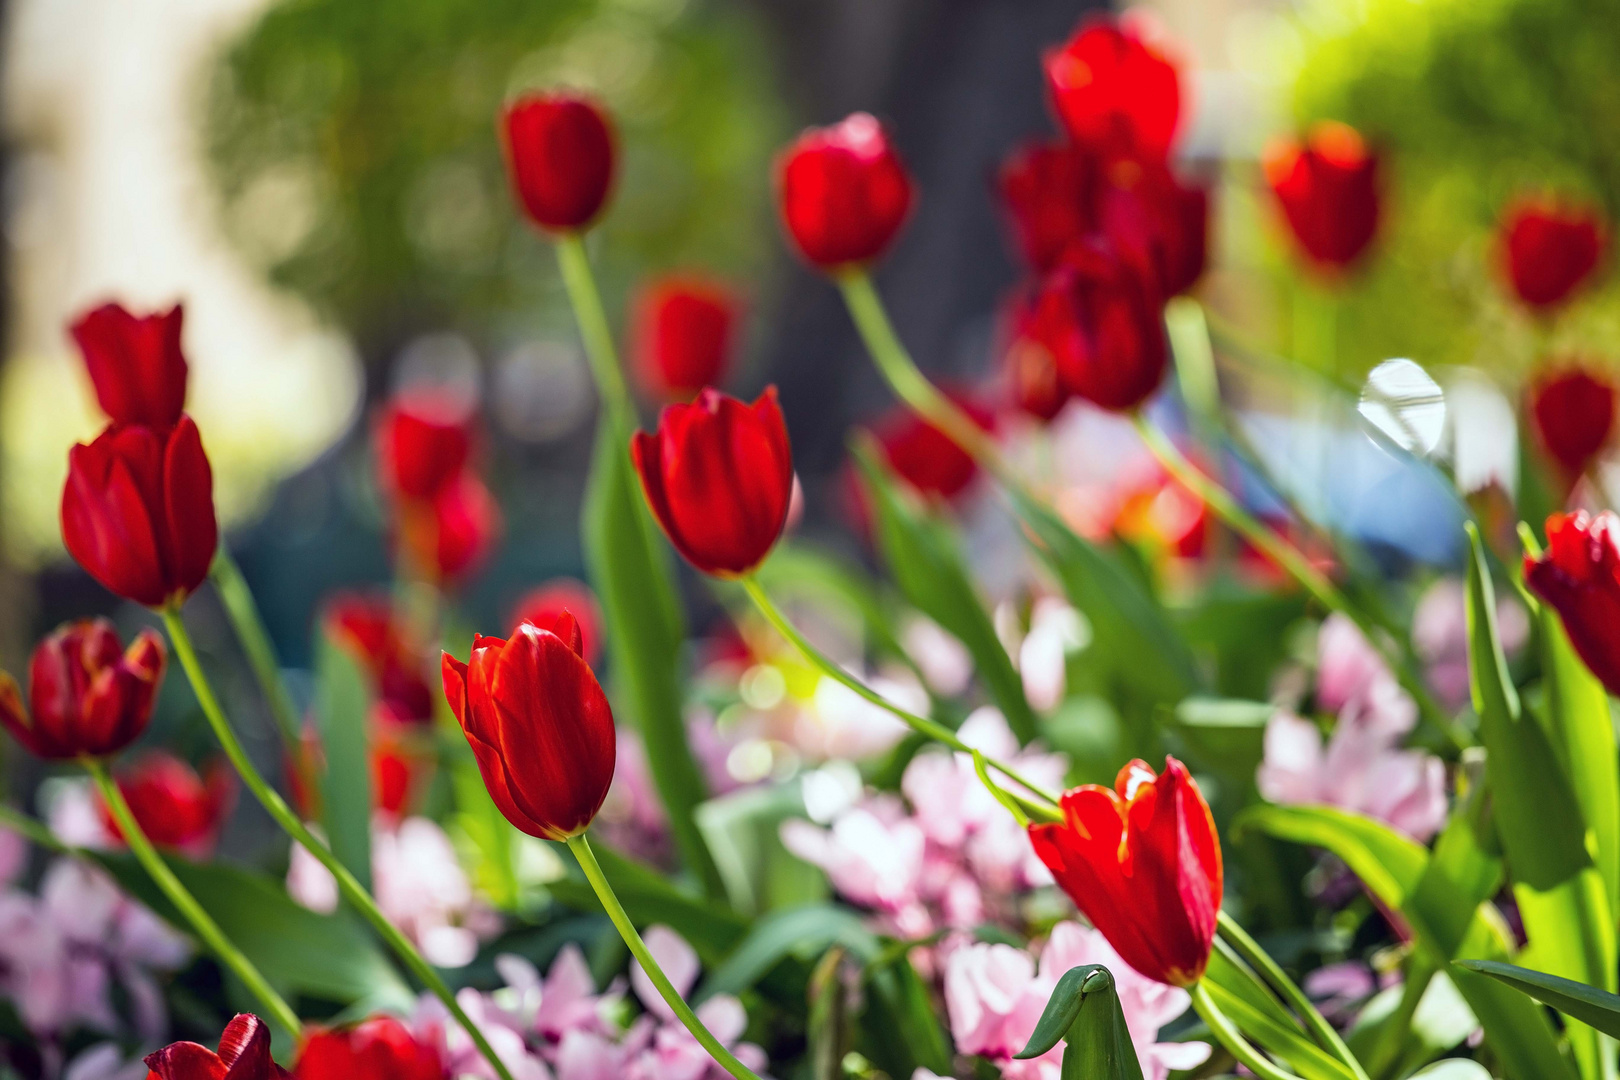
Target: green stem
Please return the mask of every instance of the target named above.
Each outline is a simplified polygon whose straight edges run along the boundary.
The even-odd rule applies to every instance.
[[[1247,1041],[1235,1025],[1215,1004],[1201,981],[1190,988],[1193,1008],[1206,1023],[1217,1040],[1242,1064],[1262,1080],[1300,1080],[1300,1078],[1274,1064],[1259,1050]]]
[[[1348,1067],[1358,1080],[1368,1080],[1367,1073],[1334,1028],[1320,1013],[1306,995],[1287,975],[1269,954],[1234,920],[1224,910],[1218,913],[1218,929],[1221,935],[1299,1015],[1320,1044]]]
[[[42,823],[12,808],[0,805],[0,827],[15,832],[31,842],[46,849],[63,853],[78,853],[81,849],[74,848],[64,843]]]
[[[626,913],[596,859],[585,836],[581,834],[570,838],[566,841],[607,914],[632,954],[640,964],[662,997],[682,1023],[717,1063],[737,1080],[761,1080],[758,1076],[739,1061],[706,1027],[671,984]]]
[[[168,900],[191,925],[205,945],[229,968],[264,1006],[269,1017],[291,1035],[296,1045],[302,1040],[302,1026],[296,1013],[270,985],[250,960],[240,952],[181,882],[151,843],[134,816],[121,792],[101,760],[85,756],[81,761],[115,820],[128,847]]]
[[[616,351],[610,327],[590,265],[583,238],[579,233],[571,232],[556,237],[556,248],[560,271],[578,326],[596,386],[602,397],[605,409],[618,434],[628,440],[634,416],[633,406]]]
[[[299,715],[284,681],[274,647],[254,597],[237,564],[225,545],[221,543],[210,569],[210,575],[230,621],[270,707],[270,711],[288,746],[298,748],[302,734]]]
[[[822,673],[840,683],[865,700],[891,713],[920,734],[944,744],[959,752],[974,754],[974,749],[961,741],[953,731],[936,721],[913,713],[894,704],[852,676],[809,642],[785,616],[753,575],[741,579],[743,587],[768,622]],[[999,761],[984,758],[986,764],[1046,802],[1049,807],[1026,804],[1048,820],[1059,820],[1059,815],[1050,808],[1058,805],[1055,797]]]
[[[171,605],[161,611],[166,630],[208,722],[242,780],[282,829],[320,862],[333,876],[342,895],[375,929],[411,972],[438,997],[502,1080],[514,1080],[510,1072],[481,1031],[465,1013],[446,984],[405,935],[380,911],[374,900],[323,842],[314,836],[285,801],[263,778],[246,754],[229,723],[196,654],[194,646],[177,607]]]
[[[943,433],[999,479],[1008,480],[1010,473],[993,438],[988,434],[921,372],[894,330],[883,305],[865,269],[858,268],[839,274],[836,279],[854,322],[879,371],[895,394],[918,414]]]

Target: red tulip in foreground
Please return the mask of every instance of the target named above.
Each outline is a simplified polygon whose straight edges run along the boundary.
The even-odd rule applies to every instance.
[[[258,1017],[251,1014],[237,1014],[222,1032],[217,1053],[197,1043],[187,1042],[173,1043],[147,1056],[144,1062],[158,1080],[289,1080],[289,1074],[274,1062],[270,1054],[270,1034],[267,1025]]]
[[[1539,560],[1526,556],[1524,570],[1527,585],[1557,611],[1574,648],[1611,694],[1620,693],[1620,519],[1610,510],[1593,516],[1582,510],[1571,514],[1554,514],[1546,520],[1547,550]]]
[[[1076,142],[1105,153],[1143,153],[1163,159],[1174,140],[1181,111],[1180,81],[1177,65],[1142,34],[1142,24],[1103,17],[1088,19],[1066,45],[1046,52],[1044,63],[1048,91],[1056,115]]]
[[[1561,304],[1587,279],[1597,265],[1605,244],[1605,231],[1601,217],[1596,210],[1546,199],[1523,199],[1511,205],[1501,225],[1502,248],[1508,277],[1515,294],[1526,305],[1541,312]]]
[[[345,1030],[318,1030],[309,1034],[292,1073],[297,1080],[439,1080],[445,1072],[438,1053],[434,1048],[419,1042],[399,1020],[388,1016],[377,1016]]]
[[[476,635],[468,664],[444,653],[442,667],[445,695],[476,757],[484,782],[498,808],[517,829],[541,839],[562,840],[583,833],[600,808],[614,774],[616,743],[611,709],[595,676],[581,656],[578,629],[571,617],[559,620],[555,632],[522,623],[508,640]]]
[[[61,506],[61,526],[66,549],[98,582],[120,597],[154,608],[185,599],[206,577],[218,540],[212,493],[212,474],[196,425],[184,414],[172,429],[156,429],[136,424],[109,428],[91,443],[73,446]]]
[[[1139,406],[1158,389],[1169,360],[1161,317],[1162,303],[1147,269],[1106,246],[1088,245],[1073,250],[1061,266],[1042,282],[1020,324],[1022,337],[1045,348],[1054,359],[1059,377],[1067,390],[1105,409],[1124,411]]]
[[[1222,852],[1209,807],[1182,762],[1167,756],[1164,772],[1157,776],[1142,760],[1132,761],[1119,774],[1114,789],[1090,784],[1066,792],[1061,799],[1063,823],[1031,825],[1028,831],[1036,852],[1068,895],[1127,963],[1145,976],[1185,987],[1201,979],[1211,952],[1223,890]]]
[[[114,425],[137,424],[159,429],[171,428],[181,418],[186,392],[188,366],[181,348],[183,310],[178,304],[166,312],[135,316],[114,301],[86,312],[69,328],[82,354],[100,406]]]
[[[751,406],[709,387],[690,405],[670,405],[662,411],[656,433],[636,432],[630,450],[648,502],[674,547],[699,570],[721,577],[746,576],[765,559],[785,528],[793,484],[793,467],[787,431],[774,387],[768,387]]]
[[[601,108],[586,96],[568,93],[528,94],[510,103],[504,110],[501,127],[513,187],[528,216],[542,228],[556,233],[586,228],[598,215],[611,189],[616,170],[616,151],[613,133]]]
[[[469,409],[447,397],[421,392],[406,392],[399,395],[380,411],[374,430],[380,487],[395,497],[412,500],[431,500],[452,483],[468,464],[472,449],[472,420]]]
[[[1613,383],[1598,373],[1578,367],[1571,367],[1545,375],[1529,388],[1530,415],[1540,443],[1570,478],[1582,474],[1608,443],[1614,426],[1617,390]]]
[[[183,760],[166,751],[156,750],[145,753],[132,767],[120,770],[115,781],[140,828],[154,845],[201,858],[211,855],[220,828],[234,798],[233,773],[219,761],[207,770],[206,779]],[[97,808],[101,823],[110,835],[122,841],[122,835],[112,813],[97,797]]]
[[[806,131],[785,151],[778,163],[778,195],[780,212],[787,231],[803,258],[824,271],[868,263],[886,252],[907,217],[913,198],[913,184],[880,122],[866,113],[855,113],[836,125]]]
[[[1304,144],[1281,140],[1267,149],[1263,162],[1266,178],[1300,247],[1315,264],[1331,272],[1341,272],[1354,263],[1375,237],[1380,215],[1378,160],[1358,132],[1342,123],[1320,122],[1313,128]]]
[[[141,631],[125,652],[112,623],[101,618],[65,624],[40,642],[31,658],[29,695],[32,715],[24,706],[18,686],[9,674],[0,672],[0,724],[29,751],[48,760],[71,759],[82,755],[107,756],[124,749],[144,731],[151,716],[154,697],[164,671],[166,655],[162,640],[150,630]]]
[[[637,298],[633,347],[636,366],[644,386],[657,398],[679,401],[689,401],[702,387],[722,381],[733,348],[738,302],[728,289],[717,282],[694,276],[670,276],[651,283]]]
[[[581,638],[581,653],[587,663],[594,667],[601,648],[602,616],[596,597],[585,584],[572,578],[562,577],[541,584],[523,595],[514,607],[511,623],[515,627],[527,621],[541,629],[556,632],[564,617],[573,619]]]

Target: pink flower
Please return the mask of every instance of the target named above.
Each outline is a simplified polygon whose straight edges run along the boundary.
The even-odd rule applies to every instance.
[[[1318,662],[1316,696],[1317,705],[1325,712],[1337,713],[1353,700],[1368,692],[1377,681],[1390,679],[1387,666],[1379,653],[1366,639],[1354,622],[1336,611],[1322,623],[1318,636]]]
[[[783,843],[794,855],[825,870],[835,890],[851,902],[888,915],[904,936],[924,936],[934,930],[932,921],[923,904],[926,838],[922,828],[893,796],[876,796],[840,815],[827,830],[796,819],[784,822],[780,830]]]
[[[469,987],[458,991],[456,1000],[473,1024],[485,1037],[516,1080],[553,1080],[553,1074],[544,1061],[529,1046],[516,1018],[495,1004],[492,998]],[[431,994],[423,994],[417,1004],[411,1026],[417,1039],[437,1049],[450,1077],[477,1077],[481,1080],[497,1080],[497,1074],[459,1024],[452,1020],[444,1004]]]
[[[1060,976],[1074,966],[1104,964],[1113,976],[1121,1008],[1146,1080],[1164,1080],[1170,1071],[1193,1068],[1207,1058],[1211,1049],[1204,1043],[1158,1043],[1158,1030],[1187,1011],[1191,998],[1185,990],[1144,977],[1125,964],[1099,932],[1069,921],[1054,927],[1037,964],[1028,953],[1004,944],[972,944],[951,951],[945,967],[945,1001],[957,1052],[987,1056],[999,1066],[1006,1080],[1057,1080],[1060,1070],[1062,1044],[1042,1057],[1022,1062],[1011,1059],[1028,1041]]]
[[[678,1020],[637,961],[631,969],[631,985],[648,1012],[626,1035],[625,1047],[629,1052],[624,1074],[627,1080],[719,1080],[728,1075]],[[758,1046],[739,1041],[748,1023],[745,1011],[739,1000],[730,994],[713,994],[694,1010],[699,1020],[734,1055],[757,1074],[765,1068],[766,1056]],[[678,994],[684,999],[695,984],[700,968],[695,951],[679,934],[664,925],[650,926],[644,934],[646,945]],[[657,1026],[647,1023],[649,1017],[655,1018]]]

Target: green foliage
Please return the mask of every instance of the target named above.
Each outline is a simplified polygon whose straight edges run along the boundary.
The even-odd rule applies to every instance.
[[[316,643],[316,722],[322,746],[321,798],[322,820],[333,853],[363,885],[369,888],[371,873],[372,776],[368,746],[372,689],[354,657],[322,630]]]
[[[442,0],[405,0],[380,6],[357,0],[289,0],[273,7],[222,59],[207,93],[206,136],[229,233],[254,264],[363,339],[399,317],[470,328],[488,319],[536,309],[563,316],[552,252],[521,221],[509,193],[494,122],[504,99],[523,90],[562,85],[592,89],[605,100],[617,123],[623,166],[604,231],[610,279],[619,283],[637,267],[691,261],[740,274],[754,266],[771,231],[766,212],[769,153],[783,132],[757,28],[738,7],[669,0],[496,0],[471,4]]]

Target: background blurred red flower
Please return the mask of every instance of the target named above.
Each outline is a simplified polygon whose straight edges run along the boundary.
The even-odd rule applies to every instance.
[[[1149,269],[1104,244],[1088,244],[1071,250],[1060,267],[1041,282],[1024,325],[1025,336],[1041,344],[1053,355],[1061,381],[1070,392],[1109,410],[1122,411],[1136,408],[1157,390],[1169,361],[1162,320],[1162,304]]]
[[[309,1031],[292,1074],[299,1080],[438,1080],[446,1073],[437,1050],[430,1045],[418,1041],[400,1021],[390,1016],[379,1015],[348,1029]]]
[[[166,312],[135,316],[116,302],[109,302],[82,314],[69,329],[82,354],[100,406],[114,425],[133,423],[159,429],[171,427],[180,419],[186,397],[188,366],[181,348],[183,309],[178,303]]]
[[[962,493],[979,474],[977,462],[945,434],[905,406],[898,406],[889,411],[873,428],[873,433],[891,468],[916,491],[950,500]],[[989,409],[965,393],[953,392],[947,395],[977,426],[988,432],[994,430],[994,415]]]
[[[1518,199],[1506,209],[1501,226],[1502,253],[1509,282],[1521,303],[1542,312],[1562,303],[1591,276],[1601,257],[1607,240],[1604,219],[1597,209],[1548,198],[1535,197]]]
[[[834,126],[807,130],[784,152],[777,169],[779,209],[788,233],[803,258],[823,270],[870,262],[889,247],[908,215],[913,199],[913,184],[881,124],[871,115],[856,112]]]
[[[384,491],[398,497],[423,501],[433,499],[462,473],[471,458],[473,438],[473,418],[467,404],[446,394],[419,390],[402,392],[379,411],[374,428],[379,482]]]
[[[603,622],[600,607],[593,592],[584,583],[572,578],[561,577],[545,582],[524,594],[513,607],[510,623],[515,628],[523,622],[529,622],[542,629],[556,631],[565,612],[571,617],[581,638],[581,654],[588,664],[594,667],[600,654]]]
[[[592,99],[574,93],[525,94],[505,106],[501,125],[511,180],[519,201],[533,222],[545,229],[559,232],[580,229],[592,223],[606,201],[616,173],[615,137],[604,112]]]
[[[1616,408],[1616,386],[1600,373],[1582,366],[1554,364],[1528,387],[1529,411],[1535,433],[1544,449],[1570,478],[1582,474],[1608,443],[1613,430]]]
[[[1043,58],[1047,87],[1055,113],[1076,143],[1107,153],[1144,153],[1163,158],[1174,141],[1181,112],[1179,65],[1145,36],[1142,20],[1093,16],[1061,47],[1048,50]]]
[[[1301,249],[1317,266],[1336,272],[1349,268],[1366,249],[1376,234],[1381,212],[1377,157],[1356,130],[1339,122],[1317,122],[1303,144],[1289,140],[1273,141],[1263,156],[1264,174]]]
[[[1620,694],[1620,519],[1611,510],[1594,515],[1581,510],[1571,514],[1554,514],[1546,520],[1547,549],[1539,560],[1526,555],[1523,566],[1526,582],[1533,591],[1557,610],[1573,647],[1611,694]]]
[[[188,763],[166,750],[153,750],[142,754],[132,765],[117,770],[116,782],[138,825],[154,845],[179,851],[196,859],[211,856],[221,829],[235,799],[234,774],[226,762],[215,760],[202,776]],[[123,843],[123,837],[113,814],[98,796],[96,802],[99,817],[108,834]]]
[[[694,274],[664,276],[645,287],[635,301],[633,348],[636,369],[649,393],[658,399],[689,401],[702,387],[722,383],[733,350],[740,305],[734,295],[723,283]]]

